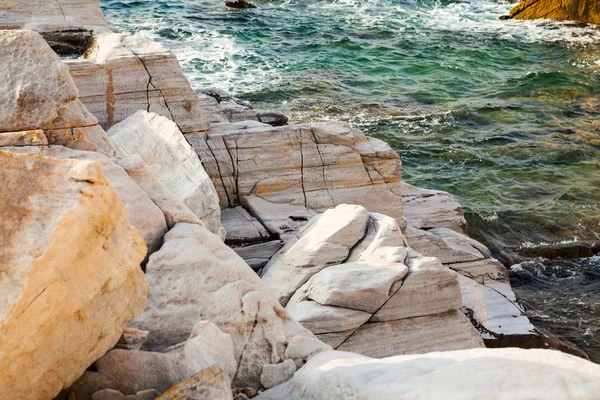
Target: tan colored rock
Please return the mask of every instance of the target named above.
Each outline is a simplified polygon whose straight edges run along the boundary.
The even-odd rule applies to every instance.
[[[147,165],[151,168],[158,179],[175,196],[181,199],[189,208],[205,225],[212,232],[224,238],[225,232],[221,225],[220,218],[221,213],[217,194],[198,157],[175,123],[162,116],[144,111],[139,111],[113,127],[108,132],[111,140],[117,149],[119,157],[123,158],[138,154]]]
[[[131,222],[145,240],[150,254],[159,249],[162,243],[162,239],[167,230],[164,214],[153,202],[150,198],[122,168],[102,154],[94,152],[73,150],[60,146],[51,146],[49,147],[11,147],[7,149],[13,152],[42,155],[48,157],[63,159],[92,160],[100,164],[104,173],[122,201],[129,216]]]
[[[11,398],[28,399],[52,398],[76,380],[90,364],[115,344],[126,324],[144,309],[148,290],[140,266],[146,250],[142,240],[130,223],[123,205],[98,164],[90,161],[59,160],[0,151],[2,168],[0,172],[2,213],[0,220],[0,294],[0,371],[0,386]]]
[[[28,146],[47,145],[48,141],[45,134],[43,130],[30,130],[28,131],[12,132],[8,132],[0,133],[0,147],[11,146]]]
[[[419,354],[437,351],[447,351],[485,347],[483,341],[469,320],[460,311],[451,311],[447,313],[386,322],[368,323],[363,325],[340,345],[337,350],[354,352],[371,357],[379,358],[405,354]]]
[[[510,17],[518,19],[546,19],[567,20],[595,24],[600,24],[600,4],[595,0],[523,0],[510,11]]]
[[[329,266],[341,263],[348,257],[350,249],[364,236],[367,227],[368,213],[364,207],[352,205],[340,205],[334,209],[326,211],[322,216],[316,217],[301,232],[297,242],[290,241],[278,252],[264,268],[262,279],[269,287],[281,304],[285,305],[293,294],[316,273]]]
[[[324,400],[350,398],[370,400],[423,399],[434,400],[478,400],[491,398],[518,400],[544,399],[561,400],[594,399],[600,389],[600,365],[556,351],[512,349],[472,349],[467,350],[394,357],[382,359],[373,359],[355,354],[335,351],[321,353],[313,358],[286,383],[261,393],[255,400]]]
[[[84,59],[65,60],[70,69],[81,100],[85,105],[98,119],[101,126],[107,129],[122,121],[139,110],[144,110],[164,116],[175,122],[180,130],[184,133],[204,132],[209,129],[200,109],[198,98],[187,81],[175,56],[159,44],[143,37],[133,36],[110,32],[103,32],[95,36],[95,43]]]
[[[0,97],[0,132],[15,132],[37,130],[43,130],[49,144],[61,144],[75,149],[97,151],[109,156],[114,155],[114,149],[108,140],[105,132],[97,125],[98,121],[84,106],[78,98],[78,91],[69,73],[69,68],[64,64],[38,33],[30,31],[12,30],[0,31],[0,46],[4,55],[0,60],[0,74],[8,78],[3,81]],[[13,142],[14,145],[32,144],[26,141],[26,143]]]
[[[186,135],[200,157],[218,193],[223,208],[237,206],[242,197],[257,196],[276,203],[300,205],[321,212],[337,205],[346,203],[362,205],[370,211],[384,213],[404,223],[402,208],[400,181],[401,162],[398,155],[378,141],[367,139],[363,133],[343,123],[315,123],[303,125],[294,125],[275,128],[259,127],[235,131],[215,132],[204,135]]]
[[[229,400],[233,399],[231,390],[228,384],[228,380],[225,373],[216,365],[215,365],[200,372],[196,375],[170,388],[155,399],[160,400]]]
[[[104,389],[96,392],[92,395],[91,400],[153,400],[160,395],[156,390],[149,390],[141,391],[133,395],[124,396],[121,392],[111,389]]]
[[[489,252],[483,245],[463,235],[449,229],[444,230],[445,234],[443,238],[433,233],[433,230],[427,231],[408,226],[406,232],[406,236],[409,246],[423,255],[438,258],[443,264],[449,264],[476,261],[485,259]],[[481,251],[484,247],[486,251],[484,256]]]

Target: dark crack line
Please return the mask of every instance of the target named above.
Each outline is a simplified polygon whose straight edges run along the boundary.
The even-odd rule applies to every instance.
[[[247,340],[246,341],[240,353],[240,356],[238,362],[238,367],[231,382],[235,382],[236,379],[239,371],[240,371],[241,363],[243,359],[244,353],[248,344],[252,338],[253,333],[256,328],[258,324],[258,321],[255,315],[254,323]],[[260,305],[259,307],[259,312],[260,310]]]
[[[219,162],[210,144],[211,141],[209,136],[207,135],[205,143],[206,143],[207,147],[211,153],[217,167],[217,171],[218,171],[221,182],[226,195],[229,207],[233,207],[232,204],[223,176],[220,166]]]
[[[300,145],[300,150],[301,172],[301,184],[304,200],[304,204],[305,208],[308,208],[307,199],[304,181],[304,163],[303,148],[303,144],[302,133],[300,129],[299,133]]]
[[[316,148],[322,163],[322,179],[328,194],[331,200],[331,204],[333,208],[335,206],[335,202],[333,197],[330,192],[329,188],[325,175],[325,161],[323,156],[320,150],[318,141],[317,140],[316,136],[312,128],[309,128],[314,140]]]
[[[239,160],[238,147],[237,136],[234,136],[234,141],[236,153],[236,160],[234,161],[231,149],[230,148],[226,139],[226,136],[222,136],[223,143],[230,158],[231,163],[233,170],[233,175],[235,186],[235,197],[237,198],[238,204],[241,204],[239,189]]]

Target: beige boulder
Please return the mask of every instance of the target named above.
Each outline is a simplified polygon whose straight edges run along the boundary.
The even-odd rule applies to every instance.
[[[152,113],[140,110],[125,120],[113,126],[108,132],[111,140],[117,149],[118,156],[124,158],[134,155],[139,155],[144,162],[150,167],[160,182],[175,196],[182,200],[189,208],[205,225],[212,232],[224,238],[225,232],[221,225],[220,219],[221,213],[217,194],[197,155],[188,143],[176,124],[165,117]]]
[[[126,324],[144,309],[148,290],[140,265],[146,251],[143,241],[130,223],[125,208],[98,164],[90,161],[60,160],[0,151],[1,167],[0,172],[2,212],[0,220],[0,295],[0,383],[3,398],[36,399],[53,397],[76,380],[90,364],[113,346],[118,340]]]

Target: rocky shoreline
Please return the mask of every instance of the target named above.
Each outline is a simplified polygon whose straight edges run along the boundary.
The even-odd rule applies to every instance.
[[[398,398],[398,392],[410,397],[473,399],[495,394],[513,398],[590,398],[599,388],[600,366],[548,348],[585,356],[582,351],[536,330],[517,303],[505,268],[484,245],[468,237],[460,204],[449,193],[417,188],[402,181],[400,157],[386,143],[340,122],[293,125],[282,114],[252,109],[221,92],[194,93],[173,54],[156,42],[123,34],[105,20],[96,0],[51,2],[22,1],[0,8],[0,69],[6,78],[0,100],[0,150],[3,191],[0,280],[0,399],[261,399]],[[512,346],[539,350],[484,348]]]

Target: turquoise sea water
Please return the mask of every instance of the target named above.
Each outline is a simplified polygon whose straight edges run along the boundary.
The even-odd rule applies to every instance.
[[[144,34],[175,52],[194,88],[219,87],[261,108],[276,109],[288,114],[294,122],[335,119],[348,121],[368,134],[386,140],[402,155],[405,180],[416,185],[450,191],[460,199],[470,226],[470,234],[490,246],[499,258],[525,245],[600,238],[600,28],[574,24],[550,22],[499,21],[514,5],[502,0],[388,0],[256,1],[257,10],[227,10],[220,0],[162,1],[100,0],[107,18],[124,32]],[[513,285],[535,322],[579,344],[600,361],[600,259],[594,258],[575,262],[524,264],[513,269]]]

